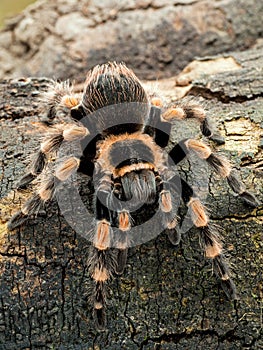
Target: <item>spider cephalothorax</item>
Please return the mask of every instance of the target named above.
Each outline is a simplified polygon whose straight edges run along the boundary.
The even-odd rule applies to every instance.
[[[154,96],[150,98],[133,72],[123,64],[108,63],[97,66],[88,73],[83,94],[75,95],[68,83],[53,83],[43,99],[49,121],[43,141],[30,166],[28,173],[21,180],[17,188],[27,187],[31,182],[34,187],[34,194],[9,221],[9,228],[13,229],[21,224],[29,217],[37,213],[43,204],[52,199],[59,190],[60,184],[64,183],[77,171],[87,174],[91,177],[93,198],[92,203],[94,219],[89,223],[93,228],[91,238],[92,242],[89,259],[89,271],[94,283],[92,299],[94,317],[99,328],[103,328],[105,323],[106,291],[106,283],[114,273],[122,273],[126,262],[127,250],[133,240],[132,235],[133,229],[142,222],[146,221],[155,213],[159,212],[162,231],[166,230],[172,243],[178,244],[181,235],[177,232],[178,219],[177,204],[180,198],[189,209],[193,224],[200,229],[200,235],[204,248],[206,257],[212,260],[214,271],[221,280],[223,288],[230,298],[236,298],[235,288],[222,252],[222,245],[219,235],[211,225],[205,208],[191,187],[175,172],[174,167],[190,152],[194,152],[197,157],[204,160],[221,176],[227,180],[232,190],[252,206],[256,206],[258,201],[237,178],[227,160],[216,154],[203,142],[193,139],[185,139],[176,144],[168,153],[164,150],[168,143],[173,119],[197,118],[203,135],[217,142],[222,142],[221,136],[212,133],[203,108],[195,105],[164,107],[161,99]],[[67,145],[69,150],[77,143],[82,146],[82,154],[68,153],[61,158],[61,145]],[[140,233],[147,236],[147,232]]]

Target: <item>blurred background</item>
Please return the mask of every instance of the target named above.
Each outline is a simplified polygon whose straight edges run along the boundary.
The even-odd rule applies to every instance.
[[[95,65],[110,61],[123,61],[142,79],[153,80],[167,78],[177,75],[198,56],[205,60],[210,56],[235,51],[243,51],[258,45],[263,33],[262,21],[263,15],[263,0],[220,0],[216,1],[204,0],[80,0],[22,0],[18,1],[0,0],[0,48],[0,78],[36,76],[43,76],[55,79],[70,79],[80,83],[84,80],[87,70]],[[20,14],[6,21],[3,27],[3,18],[15,13]],[[181,80],[180,84],[188,84]]]
[[[4,21],[6,17],[7,18],[19,13],[21,11],[28,5],[36,1],[34,0],[18,0],[20,1],[1,0],[0,3],[0,27],[1,29],[4,25]]]

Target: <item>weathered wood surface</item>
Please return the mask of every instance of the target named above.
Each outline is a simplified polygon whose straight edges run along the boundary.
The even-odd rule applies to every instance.
[[[125,61],[141,78],[150,79],[169,77],[177,73],[197,56],[201,57],[234,50],[243,50],[252,46],[262,34],[263,4],[261,0],[222,0],[218,1],[202,0],[87,0],[49,0],[38,2],[30,7],[15,19],[10,20],[8,25],[0,34],[0,77],[41,76],[64,79],[69,78],[82,82],[85,71],[96,64],[111,60]]]
[[[41,117],[36,97],[47,87],[47,79],[30,78],[26,80],[5,80],[0,82],[1,162],[0,207],[1,211],[0,232],[1,241],[0,256],[0,349],[86,349],[163,349],[206,349],[217,350],[250,349],[257,350],[263,348],[262,327],[262,269],[263,265],[262,248],[262,230],[263,216],[262,207],[251,209],[233,195],[224,181],[217,178],[211,181],[206,202],[211,211],[212,220],[221,227],[225,242],[225,248],[234,267],[234,279],[238,287],[239,301],[235,304],[227,301],[211,270],[211,264],[204,260],[199,244],[197,232],[194,228],[186,233],[178,247],[172,246],[165,235],[161,235],[143,245],[130,249],[127,266],[123,276],[112,281],[108,314],[108,327],[105,332],[97,333],[92,322],[87,296],[90,282],[86,267],[89,242],[75,234],[61,215],[56,204],[49,207],[46,214],[29,222],[26,226],[13,232],[6,231],[6,223],[12,211],[20,205],[27,193],[18,194],[12,191],[16,181],[23,173],[29,154],[37,148],[38,138],[32,123]],[[191,78],[187,75],[159,82],[159,88],[170,101],[186,93],[200,95],[194,98],[205,106],[211,119],[217,123],[221,133],[226,137],[226,144],[216,148],[232,158],[234,166],[241,170],[241,176],[249,189],[258,194],[259,199],[263,199],[262,152],[262,123],[263,107],[262,86],[251,87],[252,81],[263,81],[262,66],[263,51],[259,48],[242,54],[234,53],[229,55],[235,62],[230,71],[225,72],[222,63],[215,69],[213,75],[200,75],[200,70],[191,67]],[[198,136],[198,125],[190,122],[190,134]],[[176,123],[173,135],[174,142],[182,137]],[[173,86],[176,80],[182,82],[184,86]],[[211,58],[210,65],[218,61],[218,57]],[[240,83],[237,90],[234,84],[236,79]],[[258,56],[258,63],[254,65],[255,56]],[[248,80],[246,67],[250,67]]]

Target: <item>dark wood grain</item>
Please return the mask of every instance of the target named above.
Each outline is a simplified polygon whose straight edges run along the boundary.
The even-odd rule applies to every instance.
[[[21,203],[28,194],[13,192],[16,182],[23,174],[29,156],[38,146],[39,136],[33,123],[42,118],[36,96],[47,87],[48,79],[30,78],[26,80],[4,80],[0,84],[1,150],[1,198],[0,207],[1,211],[0,232],[1,241],[0,256],[0,349],[144,349],[259,349],[263,346],[262,331],[262,229],[263,215],[262,208],[251,209],[233,195],[224,181],[217,178],[212,180],[205,201],[211,212],[212,221],[220,226],[225,242],[225,250],[232,264],[240,301],[234,304],[227,300],[211,270],[211,264],[204,260],[196,229],[192,229],[184,235],[179,247],[174,247],[163,234],[143,245],[130,249],[127,266],[122,276],[110,283],[111,294],[108,309],[108,329],[98,334],[93,323],[87,298],[91,281],[86,268],[89,242],[75,233],[60,214],[56,202],[47,208],[46,213],[14,232],[7,232],[6,223],[12,212],[20,207]],[[217,124],[220,131],[226,138],[226,144],[215,148],[232,159],[233,165],[241,171],[241,176],[249,189],[258,194],[258,198],[262,200],[262,121],[263,107],[262,86],[251,87],[250,93],[246,88],[248,69],[251,81],[259,81],[259,71],[255,68],[254,59],[246,59],[247,68],[231,71],[231,79],[236,78],[239,84],[233,99],[229,72],[198,77],[190,83],[189,94],[198,92],[197,102],[204,105],[210,118]],[[183,131],[175,124],[172,137],[173,142],[180,139]],[[198,124],[190,123],[189,132],[198,136]],[[85,184],[86,178],[82,178],[82,193],[85,198]],[[199,176],[209,176],[200,169],[195,172]],[[171,97],[174,92],[172,88],[165,93]],[[167,85],[164,80],[159,86],[160,90]],[[186,163],[182,168],[183,175],[188,167]],[[239,91],[242,99],[237,101]],[[220,87],[215,94],[215,85]],[[220,98],[221,94],[230,98]],[[263,56],[260,50],[258,59]]]

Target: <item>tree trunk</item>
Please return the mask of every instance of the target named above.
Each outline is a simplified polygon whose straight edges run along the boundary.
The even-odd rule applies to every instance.
[[[108,60],[124,61],[143,79],[166,78],[178,73],[197,56],[201,57],[226,52],[232,50],[243,50],[251,47],[262,34],[263,4],[261,0],[222,0],[218,1],[202,0],[99,0],[49,0],[36,2],[16,18],[9,21],[6,27],[0,34],[0,77],[41,76],[62,79],[70,78],[80,82],[84,80],[86,70],[99,63],[103,63]]]
[[[179,247],[172,246],[164,233],[144,244],[130,249],[126,268],[122,276],[111,281],[108,310],[108,330],[98,333],[94,326],[87,297],[91,281],[87,271],[87,259],[90,242],[75,233],[60,214],[56,204],[47,207],[47,211],[21,228],[10,233],[5,225],[12,212],[20,207],[28,193],[13,192],[16,182],[23,174],[28,156],[38,147],[39,139],[32,124],[41,118],[36,96],[47,88],[48,78],[29,78],[27,79],[3,80],[0,84],[1,149],[1,210],[0,233],[1,237],[0,264],[1,277],[0,322],[0,349],[97,349],[174,349],[263,349],[262,328],[262,226],[263,216],[262,207],[251,209],[240,199],[234,196],[225,181],[196,169],[195,173],[209,178],[209,188],[205,201],[211,212],[212,221],[220,227],[225,241],[224,247],[233,267],[233,277],[237,286],[239,299],[236,303],[228,302],[211,270],[211,264],[203,258],[196,229],[191,229],[183,235]],[[169,101],[187,94],[205,107],[211,120],[217,124],[226,141],[225,145],[214,147],[232,160],[234,167],[240,169],[240,174],[247,187],[262,200],[262,152],[263,77],[262,73],[263,49],[259,49],[196,61],[176,78],[159,82],[159,88]],[[180,140],[185,134],[198,135],[198,126],[190,121],[179,128],[177,122],[172,133],[172,142]],[[200,65],[212,68],[213,74],[200,75]],[[186,162],[181,169],[183,175],[192,167]],[[82,182],[85,190],[85,177]],[[150,82],[144,82],[147,88]]]

